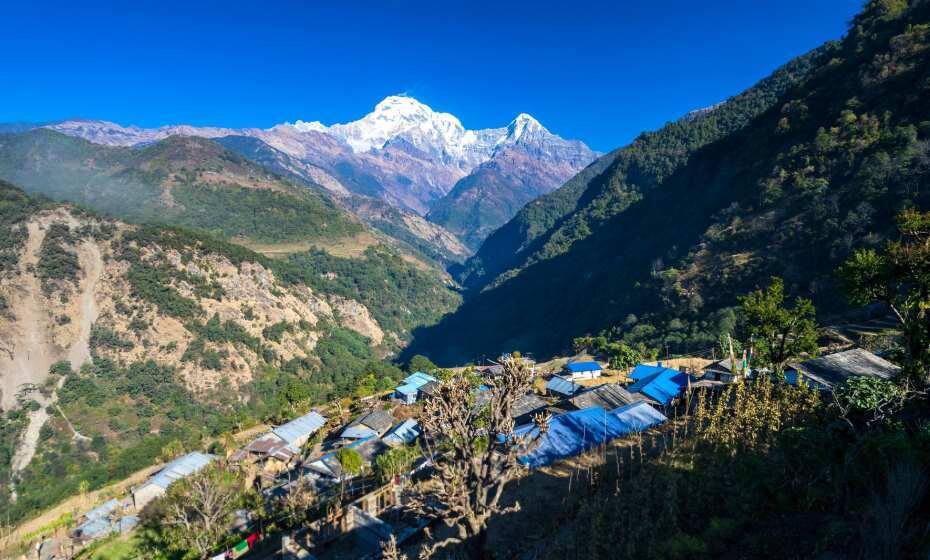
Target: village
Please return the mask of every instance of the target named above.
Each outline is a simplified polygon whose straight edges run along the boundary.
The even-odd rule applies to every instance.
[[[700,389],[715,391],[739,379],[768,374],[751,366],[746,356],[714,360],[697,357],[684,357],[639,364],[623,370],[609,369],[602,356],[581,355],[542,364],[515,353],[472,368],[411,373],[391,392],[354,401],[349,411],[341,406],[320,407],[255,437],[244,445],[221,456],[196,450],[173,459],[126,495],[113,497],[76,516],[76,527],[58,529],[35,544],[33,559],[52,560],[75,558],[101,540],[130,533],[139,525],[142,510],[167,492],[170,486],[220,460],[243,473],[269,506],[309,488],[318,503],[326,503],[307,524],[282,534],[264,534],[270,519],[255,520],[243,510],[228,531],[242,537],[236,544],[215,552],[213,560],[241,558],[381,558],[383,544],[389,541],[400,544],[417,539],[433,519],[412,514],[405,506],[405,487],[430,475],[432,460],[417,444],[422,432],[417,419],[420,405],[434,397],[447,375],[475,375],[472,407],[477,413],[488,401],[489,388],[479,382],[501,374],[504,360],[518,359],[534,376],[533,390],[515,400],[513,410],[516,438],[539,434],[534,419],[544,412],[549,422],[537,445],[518,458],[528,470],[541,469],[619,440],[658,428],[686,411],[690,392]],[[900,368],[867,350],[854,348],[787,365],[784,380],[828,393],[852,377],[892,378]],[[413,449],[415,458],[386,480],[373,475],[379,457],[398,449]]]

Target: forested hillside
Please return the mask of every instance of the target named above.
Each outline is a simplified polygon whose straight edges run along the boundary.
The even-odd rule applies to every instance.
[[[752,89],[712,109],[671,124],[604,158],[558,191],[530,205],[491,237],[461,276],[472,292],[462,308],[435,328],[422,331],[411,351],[424,351],[443,361],[473,358],[476,354],[520,347],[546,354],[568,347],[572,335],[614,327],[616,337],[677,351],[707,344],[732,324],[734,297],[777,273],[785,278],[788,292],[812,294],[819,308],[829,314],[841,301],[832,272],[854,248],[875,245],[887,236],[894,214],[906,207],[926,208],[930,203],[926,189],[930,124],[927,120],[930,7],[924,3],[873,2],[854,20],[846,37],[791,62]],[[482,327],[471,337],[457,335],[475,324]]]
[[[355,235],[363,230],[360,224],[326,198],[282,178],[209,140],[190,137],[170,137],[141,149],[103,146],[45,129],[36,129],[24,133],[0,135],[0,177],[20,186],[30,192],[80,204],[129,220],[155,220],[209,231],[220,236],[254,242],[273,243],[337,238]]]
[[[191,230],[129,225],[67,206],[30,198],[9,184],[0,182],[0,280],[0,385],[5,412],[0,421],[0,507],[13,522],[85,489],[93,489],[157,461],[164,447],[199,448],[205,440],[257,423],[291,417],[296,403],[321,403],[336,397],[393,386],[401,372],[380,359],[400,343],[411,325],[435,320],[431,305],[451,305],[444,290],[436,293],[416,269],[405,268],[398,255],[373,249],[361,262],[313,252],[288,261],[272,260],[243,248]]]

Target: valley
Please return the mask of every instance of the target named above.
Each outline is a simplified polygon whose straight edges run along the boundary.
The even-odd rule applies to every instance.
[[[0,124],[0,557],[39,560],[814,558],[819,560],[921,560],[930,552],[930,1],[867,0],[839,35],[801,28],[830,11],[819,5],[789,19],[791,34],[764,33],[784,5],[683,11],[695,29],[732,22],[715,48],[671,35],[679,13],[649,23],[675,53],[708,56],[706,63],[663,62],[652,37],[633,35],[620,47],[603,36],[636,29],[626,6],[537,6],[502,34],[495,15],[421,48],[402,33],[448,33],[443,6],[399,24],[394,15],[355,12],[351,34],[331,35],[344,24],[334,6],[311,39],[296,16],[287,34],[261,42],[258,14],[231,5],[222,18],[200,28],[203,51],[220,53],[240,74],[210,94],[210,103],[181,103],[150,81],[132,95],[126,84],[74,82],[76,108],[110,88],[126,97],[108,116]],[[218,61],[162,75],[165,84],[184,83],[193,100]],[[141,66],[189,40],[169,32],[140,59]],[[215,32],[247,13],[249,41]],[[319,6],[280,6],[260,18],[318,14]],[[410,53],[372,43],[393,20],[392,43],[410,42]],[[338,47],[344,68],[314,54]],[[467,37],[469,56],[445,57]],[[361,92],[347,86],[358,74],[370,79]],[[371,57],[379,72],[352,64]]]

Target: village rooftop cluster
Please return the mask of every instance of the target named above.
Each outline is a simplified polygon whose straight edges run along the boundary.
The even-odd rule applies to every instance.
[[[341,558],[379,558],[381,544],[392,537],[399,543],[416,535],[433,520],[418,518],[405,511],[402,490],[412,479],[429,474],[430,459],[423,455],[408,471],[383,484],[366,475],[379,455],[392,448],[415,445],[422,434],[416,418],[420,400],[434,398],[442,380],[431,374],[418,371],[408,375],[392,393],[359,401],[365,410],[344,423],[341,418],[327,418],[322,410],[314,410],[274,428],[228,454],[228,464],[257,473],[253,482],[267,500],[283,497],[298,483],[311,483],[319,496],[338,495],[342,508],[283,538],[281,547],[286,557]],[[538,432],[533,416],[545,412],[550,415],[547,432],[519,461],[529,468],[542,468],[614,441],[662,425],[690,391],[700,388],[716,389],[741,378],[768,373],[733,359],[706,361],[699,368],[685,361],[638,364],[615,381],[605,375],[605,366],[594,358],[569,361],[556,373],[539,373],[533,360],[519,357],[540,381],[534,390],[514,402],[515,438],[533,438]],[[112,499],[80,516],[80,523],[66,539],[46,541],[39,546],[39,560],[67,558],[82,547],[109,534],[131,531],[139,522],[138,513],[180,479],[193,475],[221,457],[194,451],[172,460],[123,499]],[[830,391],[853,377],[892,378],[900,369],[875,354],[856,348],[788,365],[784,376],[789,384],[801,382],[821,391]],[[218,551],[214,560],[243,557],[263,539],[261,528],[244,513],[232,529],[242,535],[242,542],[228,550]],[[347,472],[339,460],[340,449],[354,449],[366,468],[359,472]],[[500,361],[476,367],[475,373],[488,379],[502,372]],[[473,390],[476,410],[488,402],[488,386],[480,385]]]

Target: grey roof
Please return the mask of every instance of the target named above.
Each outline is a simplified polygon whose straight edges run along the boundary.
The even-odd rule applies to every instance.
[[[420,429],[417,421],[413,419],[407,419],[390,430],[382,439],[387,445],[392,446],[412,443],[420,434]]]
[[[515,419],[535,412],[548,406],[547,402],[535,394],[529,393],[516,399],[513,405],[512,415]]]
[[[114,498],[92,509],[82,516],[90,520],[109,517],[109,515],[119,508],[120,502]]]
[[[724,358],[726,359],[719,360],[707,365],[704,369],[704,371],[716,371],[724,373],[733,373],[734,369],[732,364],[730,358]]]
[[[546,383],[546,389],[552,391],[568,396],[571,396],[578,392],[583,387],[580,385],[575,383],[569,379],[558,376],[554,376]]]
[[[900,367],[895,365],[872,353],[859,348],[836,353],[805,361],[791,366],[813,380],[828,387],[841,384],[851,377],[866,376],[884,379],[890,379],[900,371]]]
[[[315,411],[311,412],[280,426],[276,427],[272,432],[289,444],[290,444],[303,437],[311,435],[325,425],[326,419],[321,415]]]
[[[394,419],[391,414],[383,410],[374,410],[354,420],[349,426],[363,425],[373,429],[377,434],[382,434],[391,428],[394,423]]]
[[[176,459],[169,463],[160,471],[148,480],[146,484],[151,484],[159,486],[166,489],[173,483],[178,480],[188,476],[202,469],[215,459],[215,456],[197,452],[193,452]]]
[[[441,385],[438,381],[431,381],[431,382],[424,384],[419,389],[420,392],[428,396],[435,396],[438,392]]]
[[[593,406],[598,406],[607,410],[610,410],[639,401],[650,401],[648,397],[640,393],[632,393],[626,389],[616,384],[603,384],[577,394],[570,401],[572,405],[579,409],[589,408]]]

